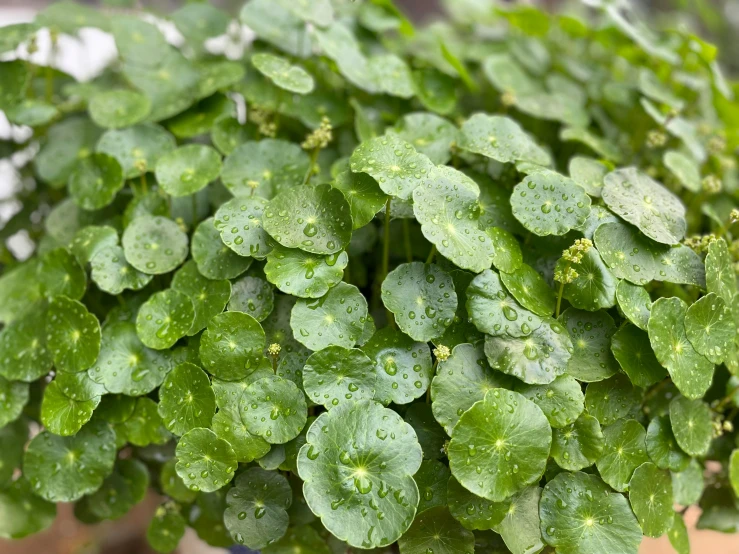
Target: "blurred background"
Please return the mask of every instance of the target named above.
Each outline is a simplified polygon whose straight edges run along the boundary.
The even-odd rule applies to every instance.
[[[55,523],[45,532],[21,541],[10,542],[0,539],[0,554],[154,554],[146,542],[145,533],[152,514],[161,501],[152,491],[149,497],[121,520],[104,522],[94,526],[86,526],[74,518],[71,505],[60,505]],[[739,73],[739,0],[631,0],[633,4],[655,28],[685,27],[719,47],[721,65],[730,81],[736,79]],[[113,54],[113,42],[99,36],[83,37],[84,42],[71,44],[63,64],[65,69],[81,80],[90,75]],[[686,513],[686,523],[690,528],[691,552],[699,554],[739,554],[739,535],[723,535],[717,532],[696,530],[694,526],[698,516],[698,508],[694,506]],[[456,5],[479,3],[484,0],[395,0],[396,4],[414,21],[419,23],[445,17],[445,10]],[[32,20],[36,12],[52,2],[44,0],[0,0],[0,26]],[[103,0],[79,2],[90,5],[142,9],[158,14],[167,14],[183,4],[183,0]],[[223,554],[228,551],[207,546],[189,528],[177,552],[181,554]],[[519,3],[539,5],[552,11],[577,12],[584,10],[582,2],[571,0],[531,0]],[[675,552],[666,537],[657,540],[645,538],[639,554],[666,554]],[[243,0],[210,0],[214,4],[236,15]],[[3,187],[3,173],[0,167],[0,199]],[[239,554],[252,554],[242,547]]]

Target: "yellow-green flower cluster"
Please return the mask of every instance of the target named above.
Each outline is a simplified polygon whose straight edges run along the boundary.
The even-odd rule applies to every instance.
[[[716,238],[712,233],[707,235],[695,235],[687,238],[683,241],[685,245],[689,247],[699,254],[706,252],[710,243],[714,241]]]
[[[266,137],[275,138],[277,131],[277,126],[275,122],[271,120],[271,114],[267,111],[257,107],[253,107],[249,110],[248,115],[249,119],[258,126],[258,130],[260,134]]]
[[[572,263],[580,263],[584,254],[594,245],[591,240],[583,237],[582,239],[578,239],[567,249],[563,251],[562,258]]]
[[[715,194],[719,193],[722,189],[722,180],[717,176],[712,174],[703,178],[702,183],[702,187],[704,192],[708,194]]]
[[[273,343],[268,346],[267,351],[268,355],[272,357],[276,357],[280,355],[281,349],[281,345],[277,343]]]
[[[326,148],[333,138],[333,128],[329,119],[324,115],[318,128],[311,132],[306,138],[301,145],[303,149],[308,150],[321,149]]]
[[[438,345],[433,351],[435,358],[439,361],[446,361],[450,357],[451,353],[450,349],[444,345]]]
[[[667,135],[663,131],[659,130],[652,130],[648,132],[646,141],[647,147],[652,148],[659,148],[664,146],[667,142]]]

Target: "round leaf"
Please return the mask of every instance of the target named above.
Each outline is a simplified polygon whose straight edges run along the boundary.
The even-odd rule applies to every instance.
[[[265,333],[259,323],[250,315],[240,312],[231,311],[214,316],[210,321],[200,340],[199,355],[205,368],[214,376],[227,381],[240,380],[256,370],[262,357],[265,346]]]
[[[680,200],[663,186],[635,168],[631,167],[611,172],[604,177],[603,199],[608,208],[628,222],[636,226],[648,237],[657,242],[670,245],[678,243],[684,237],[686,229],[685,208]]]
[[[563,374],[550,383],[542,385],[528,385],[524,383],[516,383],[515,390],[529,400],[537,404],[547,418],[551,426],[556,429],[562,428],[572,424],[576,421],[584,409],[584,396],[579,383],[573,377]]]
[[[523,260],[520,246],[516,238],[508,231],[500,227],[492,227],[485,230],[493,243],[493,266],[500,271],[510,273],[522,266]]]
[[[129,127],[144,120],[151,110],[151,102],[147,96],[138,92],[127,90],[110,90],[95,94],[89,104],[90,117],[99,127],[114,129]]]
[[[193,428],[209,426],[216,407],[214,394],[207,376],[199,367],[190,363],[184,363],[177,366],[167,375],[159,392],[159,399],[158,412],[168,430],[177,435],[182,435]]]
[[[577,273],[577,277],[570,283],[565,284],[563,290],[563,297],[568,300],[573,307],[584,310],[595,311],[604,308],[611,308],[615,303],[615,294],[618,281],[614,274],[604,263],[596,249],[591,248],[584,254],[580,263],[571,263],[561,257],[555,268],[562,270],[569,266]]]
[[[421,112],[412,112],[399,119],[390,131],[414,146],[418,152],[425,155],[435,164],[446,164],[451,156],[451,148],[458,138],[458,130],[453,124],[443,118],[431,113]]]
[[[383,192],[375,179],[364,173],[355,173],[351,171],[343,171],[336,176],[332,186],[342,192],[349,205],[354,229],[361,228],[368,224],[385,205],[388,197]]]
[[[358,349],[347,349],[335,346],[329,347],[313,354],[309,357],[303,369],[303,385],[306,393],[312,401],[329,409],[348,401],[356,401],[374,398],[376,378],[375,366],[372,361],[365,353]]]
[[[485,353],[490,364],[493,368],[518,378],[529,384],[546,384],[551,382],[566,371],[573,349],[572,343],[566,329],[555,320],[547,319],[528,336],[517,338],[506,336],[487,336],[485,340]]]
[[[132,179],[154,169],[160,157],[176,148],[175,138],[161,126],[150,123],[142,124],[118,130],[110,130],[103,134],[97,145],[97,151],[112,156],[117,159],[123,170],[126,178]]]
[[[317,351],[332,345],[350,348],[356,344],[362,335],[367,316],[367,302],[361,292],[354,286],[341,282],[329,290],[327,294],[319,299],[311,300],[301,299],[296,303],[291,312],[290,323],[295,339],[311,350]]]
[[[452,438],[447,448],[451,472],[465,488],[478,495],[496,502],[502,501],[526,486],[538,481],[544,471],[552,440],[550,425],[540,408],[520,394],[502,389],[493,389],[486,394],[483,400],[476,403],[461,416],[452,433]]]
[[[176,469],[177,473],[191,490],[210,492],[217,490],[229,483],[233,477],[237,462],[234,452],[228,442],[219,438],[210,429],[195,428],[183,435],[177,445],[175,455],[177,460]]]
[[[186,526],[186,522],[174,503],[167,503],[158,507],[147,529],[146,537],[150,546],[158,552],[167,553],[174,551],[177,547],[185,532]]]
[[[142,272],[133,267],[126,259],[124,251],[120,246],[112,245],[99,250],[90,261],[92,269],[91,278],[97,285],[99,289],[112,295],[118,295],[126,289],[139,290],[144,287],[152,280],[153,276]]]
[[[589,195],[596,197],[600,197],[604,182],[604,176],[609,172],[606,165],[592,158],[581,156],[575,156],[570,159],[568,167],[571,179],[577,184],[584,188]]]
[[[406,335],[394,329],[387,327],[377,331],[363,347],[363,351],[370,357],[374,364],[374,371],[376,375],[375,392],[374,399],[386,405],[391,402],[398,404],[406,404],[423,395],[430,383],[433,373],[431,355],[427,343],[415,342]]]
[[[583,413],[574,423],[567,426],[553,431],[551,455],[559,467],[569,471],[576,471],[592,465],[600,456],[604,448],[604,439],[598,419]]]
[[[174,289],[169,289],[151,295],[147,301],[140,307],[136,320],[136,331],[141,341],[150,348],[161,350],[170,348],[178,340],[187,334],[192,325],[194,317],[194,311],[192,303],[187,295]]]
[[[644,236],[635,228],[622,223],[610,222],[599,226],[594,235],[595,244],[603,260],[617,278],[625,279],[635,284],[644,285],[656,278],[659,268],[658,257],[665,248],[655,244]]]
[[[35,495],[27,480],[21,478],[15,481],[8,486],[0,490],[0,510],[4,515],[0,523],[0,536],[4,539],[20,539],[29,535],[42,531],[50,526],[56,517],[56,505]]]
[[[648,426],[646,440],[647,452],[651,461],[661,468],[679,472],[687,468],[691,458],[679,448],[674,435],[669,418],[666,416],[659,416],[652,419]]]
[[[194,314],[192,324],[186,335],[193,336],[206,327],[211,318],[223,312],[231,297],[232,287],[230,282],[226,280],[213,280],[203,277],[194,261],[188,261],[175,273],[171,283],[171,288],[186,295],[192,303]]]
[[[589,384],[586,389],[585,398],[585,406],[589,414],[595,417],[602,425],[609,425],[626,416],[640,400],[641,392],[633,386],[626,376],[622,374],[617,375],[605,380]]]
[[[608,552],[624,554],[636,552],[642,540],[642,531],[625,498],[620,494],[614,493],[596,476],[579,472],[573,473],[563,472],[546,484],[542,493],[539,510],[540,514],[542,535],[546,543],[560,551],[572,554],[590,554],[594,552]]]
[[[307,419],[307,409],[304,393],[291,381],[275,376],[260,379],[250,384],[240,403],[240,412],[242,421],[249,432],[262,438],[270,444],[284,444],[297,436],[304,427]]]
[[[521,305],[535,314],[543,317],[553,315],[556,301],[554,293],[540,274],[530,266],[523,263],[520,267],[509,273],[504,272],[500,274],[500,278],[507,289]]]
[[[264,259],[271,251],[275,244],[273,240],[262,227],[264,210],[267,205],[267,201],[258,196],[234,198],[222,204],[216,212],[214,222],[215,227],[220,233],[221,239],[226,246],[241,256],[250,256],[256,259]]]
[[[619,306],[626,317],[641,330],[646,331],[650,314],[652,303],[649,293],[643,287],[635,285],[625,280],[620,280],[616,289],[616,296]]]
[[[416,151],[412,145],[394,134],[373,138],[360,144],[353,152],[350,161],[351,172],[368,174],[378,182],[379,186],[386,194],[403,199],[409,199],[415,188],[428,183],[430,178],[435,171],[435,166],[428,157]]]
[[[515,186],[511,196],[511,204],[514,216],[528,230],[539,236],[558,235],[563,235],[572,229],[581,226],[585,221],[590,210],[590,199],[582,188],[570,179],[554,172],[538,172],[528,176],[520,183]]]
[[[47,431],[42,431],[30,442],[26,451],[23,465],[25,478],[31,483],[34,493],[51,502],[72,502],[98,489],[106,476],[111,473],[116,456],[115,435],[111,428],[105,423],[94,421],[83,427],[76,435],[68,437],[56,436]]]
[[[447,494],[448,508],[454,518],[460,522],[465,529],[474,530],[485,530],[490,529],[502,521],[510,505],[510,501],[492,502],[474,494],[463,487],[453,475],[448,480]]]
[[[47,346],[45,329],[47,317],[46,305],[41,304],[27,310],[21,318],[15,320],[3,328],[0,334],[0,376],[10,380],[30,382],[34,381],[48,373],[53,363],[53,354]]]
[[[314,88],[314,81],[311,75],[305,71],[302,67],[290,64],[288,60],[280,56],[264,53],[259,53],[252,56],[251,61],[255,68],[282,89],[299,94],[309,94]]]
[[[84,371],[93,365],[99,353],[101,337],[100,325],[96,317],[88,312],[86,307],[81,303],[62,296],[57,296],[50,301],[47,319],[47,345],[53,356],[55,365],[61,371],[75,372]]]
[[[187,144],[167,153],[160,157],[156,165],[156,177],[159,184],[166,193],[174,197],[191,195],[202,189],[219,176],[221,169],[221,158],[219,153],[211,147],[200,144]]]
[[[8,424],[16,420],[21,414],[29,398],[29,386],[25,383],[7,380],[0,375],[0,406],[3,410],[0,410],[0,428],[4,427]]]
[[[635,386],[642,387],[648,387],[661,381],[666,375],[666,371],[659,363],[652,350],[647,333],[633,325],[625,324],[614,334],[611,340],[611,351],[621,367]]]
[[[735,340],[736,328],[730,311],[723,299],[714,293],[709,293],[692,304],[686,311],[684,322],[686,336],[698,354],[702,354],[713,363],[720,363],[726,356],[729,349]]]
[[[435,264],[424,264],[420,262],[413,262],[402,264],[389,273],[382,284],[382,299],[385,306],[395,317],[397,323],[401,330],[417,341],[427,342],[444,334],[447,327],[451,324],[457,309],[457,299],[452,278]]]
[[[410,526],[416,513],[419,497],[418,489],[412,477],[421,464],[422,452],[412,428],[396,413],[370,400],[348,402],[320,415],[307,432],[305,444],[298,454],[298,471],[304,482],[303,492],[308,505],[333,535],[355,547],[370,548],[389,545],[397,540]]]
[[[192,237],[192,256],[201,274],[210,279],[231,279],[237,277],[249,268],[253,260],[251,258],[240,255],[231,250],[222,241],[217,230],[214,226],[214,218],[208,218],[199,224]]]
[[[474,551],[475,538],[472,532],[464,528],[452,517],[447,508],[439,506],[428,510],[417,515],[413,523],[406,533],[398,541],[399,549],[401,554],[424,554],[430,552],[441,554],[467,554]]]
[[[185,259],[188,253],[188,242],[187,237],[175,222],[162,216],[140,216],[133,220],[124,231],[122,242],[126,260],[136,269],[147,274],[161,274],[170,272],[181,264]]]
[[[229,311],[238,311],[246,313],[253,317],[258,321],[262,321],[268,317],[274,306],[274,295],[272,287],[264,280],[257,277],[245,276],[236,281],[233,285],[232,292],[228,307]]]
[[[224,513],[224,522],[235,543],[245,545],[249,548],[261,549],[275,542],[285,534],[290,520],[287,510],[292,502],[292,491],[286,478],[278,473],[264,470],[258,467],[251,467],[237,477],[233,486],[229,491],[226,498],[227,507]]]
[[[648,460],[646,449],[646,432],[638,421],[631,419],[621,419],[603,429],[604,446],[602,454],[596,462],[597,469],[603,480],[617,491],[626,492],[629,487],[629,482],[635,469]]]
[[[708,453],[713,435],[712,413],[708,405],[700,400],[690,400],[683,397],[676,397],[670,404],[670,420],[674,436],[678,444],[683,451],[691,456],[698,457],[703,457]]]
[[[604,380],[618,372],[619,367],[610,350],[611,338],[615,331],[615,325],[612,318],[604,311],[590,312],[569,308],[560,316],[559,321],[567,330],[572,340],[573,352],[568,365],[568,373],[580,381],[591,382]]]
[[[518,161],[524,161],[547,166],[550,162],[550,156],[533,141],[531,137],[512,119],[502,116],[491,116],[486,114],[478,113],[469,118],[462,126],[460,133],[459,147],[465,150],[482,155],[503,163],[510,163]]]
[[[531,486],[524,489],[512,497],[510,506],[504,518],[494,529],[503,539],[510,551],[518,554],[538,551],[544,548],[541,536],[539,514],[539,505],[542,489],[537,486]]]
[[[77,401],[66,396],[57,382],[53,381],[44,390],[44,394],[41,406],[41,420],[47,430],[57,435],[64,436],[75,435],[91,418],[94,410],[101,401],[98,395],[91,400]]]
[[[651,537],[658,537],[664,534],[672,527],[674,519],[672,485],[668,471],[661,470],[649,461],[637,467],[629,483],[629,500],[644,534]]]
[[[347,252],[341,252],[324,256],[309,253],[299,249],[286,248],[278,244],[268,255],[264,271],[268,280],[284,293],[304,298],[319,298],[325,295],[329,289],[342,280],[349,258]]]
[[[123,171],[118,161],[110,155],[102,153],[96,153],[81,160],[70,175],[68,188],[71,196],[80,207],[86,210],[95,210],[100,209],[112,203],[116,195],[124,187],[124,178]]]

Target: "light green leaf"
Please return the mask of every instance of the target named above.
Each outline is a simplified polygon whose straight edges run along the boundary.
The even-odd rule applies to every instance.
[[[92,119],[98,126],[111,129],[117,129],[132,126],[144,120],[151,111],[151,100],[146,96],[138,92],[124,89],[102,91],[93,96],[89,104],[89,112]]]
[[[176,447],[175,456],[177,460],[176,471],[190,489],[205,492],[212,492],[219,489],[229,483],[233,478],[237,463],[236,457],[229,443],[215,435],[210,429],[196,428],[189,431],[182,436]]]
[[[19,418],[29,399],[29,388],[28,384],[17,381],[8,380],[4,377],[0,376],[0,408],[0,429]],[[0,470],[4,469],[1,463],[0,465]],[[0,484],[2,484],[2,479],[0,479]]]
[[[669,410],[672,429],[677,443],[684,452],[693,457],[703,457],[708,453],[713,435],[712,413],[708,405],[700,400],[692,400],[682,397],[677,397],[671,401]]]
[[[100,138],[96,147],[97,152],[105,153],[116,158],[123,169],[126,178],[131,179],[153,170],[156,166],[160,157],[176,148],[175,138],[161,126],[151,123],[145,123],[122,129],[106,131]]]
[[[626,280],[620,280],[616,289],[616,296],[619,306],[626,317],[641,330],[646,331],[651,310],[652,302],[649,294],[644,287],[638,286],[631,283]]]
[[[562,375],[550,383],[543,385],[528,385],[524,383],[516,383],[515,390],[529,400],[537,404],[547,418],[551,426],[556,429],[562,428],[574,423],[582,413],[584,409],[584,396],[579,383],[569,375]]]
[[[572,341],[573,351],[567,367],[568,373],[580,381],[588,382],[601,381],[610,377],[618,372],[619,367],[609,348],[615,329],[613,319],[604,311],[590,312],[569,308],[560,317],[558,321],[566,328]]]
[[[705,259],[706,285],[708,292],[713,292],[724,299],[724,301],[730,306],[737,293],[736,275],[733,268],[732,261],[725,239],[721,238],[711,242],[708,247],[708,253]]]
[[[248,256],[258,259],[264,259],[271,251],[274,245],[274,241],[263,228],[263,214],[267,203],[262,197],[255,196],[251,197],[240,197],[234,198],[222,204],[217,210],[213,224],[220,233],[221,239],[226,246],[241,256]]]
[[[66,396],[57,382],[53,380],[44,390],[44,395],[41,404],[41,420],[47,430],[55,435],[66,436],[75,435],[91,418],[94,410],[101,401],[98,395],[90,400],[78,401]]]
[[[126,260],[124,249],[120,246],[112,245],[99,250],[90,261],[92,269],[91,278],[96,284],[99,289],[112,295],[118,295],[126,289],[139,290],[144,287],[152,280],[153,276],[138,270]]]
[[[694,159],[687,155],[677,151],[671,150],[664,153],[663,158],[663,163],[686,189],[696,193],[700,192],[702,187],[701,181],[700,168]]]
[[[397,135],[406,142],[411,143],[418,152],[427,156],[433,164],[442,165],[448,162],[451,156],[451,148],[458,138],[458,130],[454,125],[445,119],[432,113],[422,112],[412,112],[399,119],[389,132]]]
[[[273,309],[274,305],[274,296],[273,289],[269,283],[263,279],[256,277],[245,276],[234,282],[231,296],[228,307],[228,311],[238,311],[246,313],[250,315],[260,322],[267,318]]]
[[[240,412],[242,421],[249,432],[262,438],[270,444],[283,444],[295,438],[305,426],[307,417],[307,408],[304,393],[291,381],[275,376],[270,376],[258,380],[250,384],[240,402]]]
[[[540,408],[520,394],[502,389],[493,389],[462,415],[452,431],[452,438],[447,449],[452,473],[466,489],[489,500],[500,502],[526,486],[538,481],[544,471],[552,442],[550,425]],[[486,479],[479,477],[484,471]]]
[[[348,401],[356,401],[373,398],[375,393],[376,374],[373,362],[365,353],[358,349],[347,349],[336,346],[329,347],[313,354],[307,359],[303,372],[303,386],[310,400],[329,409]]]
[[[155,551],[165,554],[174,551],[178,545],[185,532],[186,526],[185,520],[180,513],[176,504],[172,503],[167,503],[157,508],[147,529],[146,537],[149,544]]]
[[[170,272],[181,264],[185,259],[188,253],[188,241],[187,236],[173,220],[160,216],[140,216],[133,220],[123,232],[122,243],[126,259],[135,269],[148,274],[161,274]]]
[[[342,192],[349,205],[353,223],[353,230],[366,226],[384,206],[388,197],[373,178],[365,173],[355,173],[351,171],[343,171],[336,176],[332,186]]]
[[[621,419],[603,429],[604,446],[602,455],[596,460],[596,466],[600,475],[604,481],[617,491],[626,492],[629,488],[629,483],[635,469],[648,460],[646,449],[646,432],[638,421],[631,419]]]
[[[493,529],[500,534],[509,550],[514,554],[533,554],[540,551],[544,548],[540,531],[539,504],[542,490],[539,486],[532,485],[515,494],[511,499],[511,504],[503,520]]]
[[[668,472],[660,469],[651,462],[646,462],[635,469],[629,484],[629,500],[632,508],[638,520],[644,534],[651,537],[660,537],[672,527],[674,519],[672,485]]]
[[[0,510],[4,515],[0,523],[0,536],[4,539],[19,539],[42,531],[50,526],[56,517],[56,507],[54,503],[48,502],[36,495],[26,479],[20,478],[0,490]]]
[[[508,231],[500,227],[490,227],[485,230],[493,243],[493,266],[501,272],[511,273],[521,267],[523,263],[522,251],[517,239]]]
[[[205,278],[198,270],[195,262],[191,260],[187,262],[175,272],[171,284],[172,289],[180,292],[186,295],[192,303],[194,315],[191,327],[187,332],[188,337],[194,335],[206,327],[211,318],[223,312],[231,297],[232,287],[228,280],[213,280]]]
[[[47,317],[46,334],[47,347],[53,356],[55,365],[61,371],[75,372],[87,370],[96,360],[100,350],[100,342],[101,338],[100,325],[96,317],[88,312],[86,307],[79,302],[63,296],[55,296],[50,303]]]
[[[216,407],[214,394],[207,376],[203,370],[191,363],[184,363],[175,367],[166,377],[159,392],[159,399],[158,412],[168,430],[177,435],[182,435],[194,428],[209,426]]]
[[[418,514],[410,528],[398,541],[399,550],[401,554],[424,554],[430,551],[439,554],[465,554],[474,551],[475,538],[472,532],[467,530],[452,517],[447,507],[443,506],[438,506]]]
[[[252,56],[251,61],[254,66],[257,70],[268,78],[276,85],[282,89],[299,94],[307,94],[313,91],[314,87],[314,81],[312,76],[300,66],[291,64],[287,59],[280,56],[264,53],[257,53]]]
[[[122,168],[116,158],[104,153],[95,153],[81,160],[75,167],[70,176],[68,186],[70,195],[79,206],[86,210],[95,210],[100,209],[112,203],[116,195],[124,187],[124,177]]]
[[[53,365],[53,353],[48,347],[46,341],[46,333],[47,311],[46,304],[39,303],[26,311],[23,316],[4,327],[0,333],[0,376],[12,381],[19,381],[32,382],[47,374]]]
[[[571,263],[561,257],[557,262],[556,269],[565,270],[568,265],[577,273],[577,277],[570,283],[564,284],[563,296],[576,308],[595,312],[600,309],[612,307],[615,303],[615,296],[618,280],[612,271],[608,268],[595,248],[590,248],[584,254],[579,263]]]
[[[633,386],[627,377],[621,373],[609,379],[589,384],[586,389],[585,396],[585,407],[589,414],[595,417],[604,425],[609,425],[626,416],[641,399],[641,391]]]
[[[36,276],[42,293],[49,297],[60,295],[66,296],[73,300],[80,300],[84,294],[87,282],[86,273],[71,253],[65,248],[54,248],[43,253],[39,258]]]
[[[304,495],[309,506],[333,535],[355,547],[369,548],[389,545],[398,539],[411,525],[419,500],[418,488],[412,477],[421,464],[422,452],[411,427],[397,414],[372,401],[365,400],[358,402],[348,402],[320,415],[308,430],[306,444],[301,448],[298,458],[298,471],[304,482]]]
[[[549,154],[536,144],[531,136],[524,131],[514,120],[504,116],[492,116],[481,113],[473,114],[463,125],[460,132],[459,147],[464,150],[483,155],[502,163],[510,163],[521,161],[529,162],[545,166],[549,165],[551,161]]]
[[[136,320],[136,331],[140,339],[147,347],[159,350],[169,349],[178,340],[187,334],[192,325],[194,318],[194,309],[192,303],[187,295],[174,289],[168,289],[152,294],[149,298],[140,308]]]
[[[604,177],[608,172],[608,167],[599,161],[585,156],[575,156],[570,159],[568,167],[571,179],[577,184],[584,188],[587,193],[594,197],[600,197],[604,182]]]
[[[675,439],[669,418],[665,415],[656,417],[650,421],[647,431],[646,441],[647,451],[650,459],[660,468],[678,472],[685,470],[688,466],[690,461],[690,457],[680,449]]]
[[[234,381],[242,379],[257,369],[262,358],[265,345],[265,334],[260,324],[251,316],[242,312],[230,311],[214,316],[210,321],[200,340],[199,355],[205,369],[218,378],[228,381]]]
[[[560,468],[570,471],[576,471],[590,466],[601,457],[604,447],[604,440],[600,425],[597,419],[584,413],[573,423],[565,427],[553,430],[551,456]]]
[[[156,174],[157,182],[166,193],[174,197],[186,196],[194,194],[205,187],[219,176],[222,166],[220,154],[212,147],[200,144],[187,144],[162,155],[156,163]]]
[[[599,226],[594,235],[594,242],[603,260],[617,278],[625,279],[632,283],[639,285],[645,285],[657,277],[660,266],[658,259],[665,253],[665,248],[651,241],[643,235],[634,227],[622,223],[610,222]]]
[[[302,298],[319,298],[325,295],[329,289],[341,281],[349,259],[345,251],[324,256],[308,253],[298,249],[286,248],[277,244],[267,257],[267,262],[264,269],[267,279],[283,292]]]
[[[208,218],[201,222],[196,229],[192,237],[192,256],[201,274],[210,279],[231,279],[240,275],[250,267],[253,260],[249,257],[237,254],[222,241],[218,231],[214,225],[214,218]]]
[[[460,522],[465,529],[474,530],[487,530],[501,522],[510,506],[510,501],[492,502],[474,494],[462,486],[455,477],[451,476],[448,480],[448,484],[446,493],[449,511],[454,518]]]
[[[666,376],[666,372],[655,356],[650,343],[648,334],[635,326],[627,323],[620,328],[611,338],[611,351],[621,367],[635,386],[646,388],[659,382]]]
[[[696,352],[703,355],[710,361],[714,363],[721,363],[733,344],[736,334],[736,327],[730,310],[722,298],[714,293],[709,293],[694,303],[687,309],[684,322],[686,334]]]

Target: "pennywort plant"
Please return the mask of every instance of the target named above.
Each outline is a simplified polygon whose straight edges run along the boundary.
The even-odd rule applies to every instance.
[[[3,236],[0,301],[0,537],[20,538],[49,527],[59,502],[75,503],[75,515],[85,524],[121,518],[152,488],[164,498],[147,530],[156,551],[172,552],[188,525],[212,546],[243,544],[266,554],[350,552],[360,549],[407,554],[528,553],[635,554],[643,537],[667,535],[678,553],[689,552],[684,510],[700,505],[699,527],[734,533],[739,526],[739,456],[735,426],[739,408],[739,300],[737,282],[739,88],[722,77],[713,46],[682,29],[659,35],[640,23],[623,3],[592,0],[575,15],[548,15],[528,6],[449,0],[447,19],[418,30],[387,0],[248,0],[237,18],[255,37],[238,55],[213,53],[240,28],[229,14],[205,3],[189,3],[167,17],[94,10],[67,2],[52,4],[31,23],[0,28],[0,109],[29,138],[2,142],[2,152],[19,174]],[[87,83],[27,60],[42,32],[53,44],[86,26],[113,34],[119,57]],[[25,260],[16,247],[20,234],[33,242],[34,253]]]

